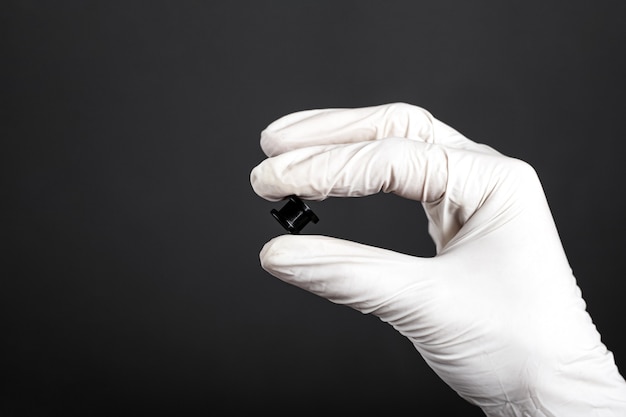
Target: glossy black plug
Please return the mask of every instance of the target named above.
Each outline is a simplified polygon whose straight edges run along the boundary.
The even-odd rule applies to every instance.
[[[291,234],[299,234],[302,229],[310,222],[316,223],[320,220],[311,209],[298,197],[294,195],[287,197],[287,202],[280,210],[272,209],[271,213],[276,220]]]

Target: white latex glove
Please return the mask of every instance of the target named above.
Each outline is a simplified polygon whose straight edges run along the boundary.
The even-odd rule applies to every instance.
[[[626,384],[591,319],[567,261],[540,183],[532,166],[469,140],[419,107],[397,103],[366,108],[310,110],[287,115],[270,124],[261,134],[261,147],[269,157],[251,171],[251,183],[257,195],[274,202],[292,194],[314,201],[331,197],[366,196],[383,191],[422,202],[429,220],[429,231],[436,244],[437,256],[421,258],[325,236],[283,235],[270,240],[260,253],[262,267],[276,277],[332,301],[378,317],[408,337],[431,368],[464,399],[482,408],[487,416],[556,416],[561,417],[626,416]]]

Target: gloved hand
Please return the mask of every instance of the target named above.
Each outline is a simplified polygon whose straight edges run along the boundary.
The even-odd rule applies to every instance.
[[[257,195],[274,202],[292,194],[317,202],[328,197],[367,196],[380,191],[423,202],[429,222],[429,230],[438,251],[432,258],[421,258],[325,236],[283,235],[270,240],[259,253],[262,267],[276,277],[332,301],[379,317],[409,339],[431,368],[462,397],[483,409],[487,416],[626,416],[626,383],[593,324],[569,266],[538,177],[530,165],[468,139],[421,108],[401,103],[362,108],[310,110],[290,114],[270,124],[261,134],[261,146],[268,157],[251,171],[251,183]]]

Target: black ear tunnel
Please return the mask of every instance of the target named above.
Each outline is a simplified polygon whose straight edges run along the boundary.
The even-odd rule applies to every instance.
[[[319,220],[319,218],[299,197],[292,195],[287,198],[287,202],[280,210],[272,209],[271,213],[276,220],[291,234],[297,234],[311,221],[316,224]]]

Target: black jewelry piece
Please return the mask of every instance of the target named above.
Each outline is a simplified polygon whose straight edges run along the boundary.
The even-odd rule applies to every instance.
[[[318,223],[319,219],[311,209],[298,197],[294,195],[287,197],[287,202],[280,210],[272,209],[271,213],[276,220],[291,234],[299,234],[302,229],[311,221],[314,223]]]

